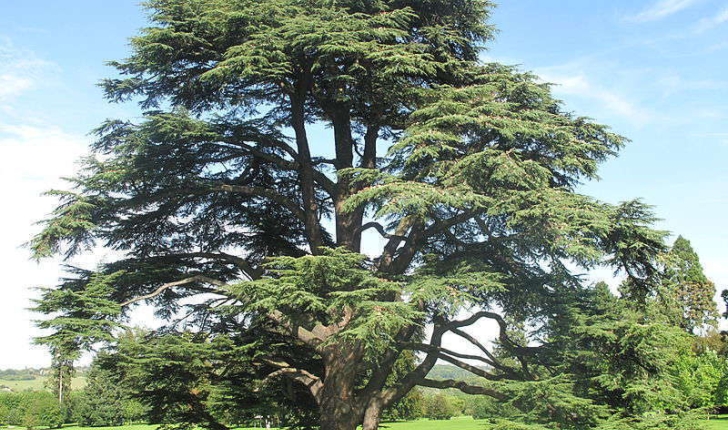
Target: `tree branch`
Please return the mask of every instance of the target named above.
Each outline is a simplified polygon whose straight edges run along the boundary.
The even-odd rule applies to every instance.
[[[401,241],[406,241],[408,237],[404,236],[400,236],[387,233],[384,227],[380,223],[372,221],[373,222],[368,222],[364,224],[358,228],[358,232],[362,232],[372,228],[376,230],[383,238],[390,239],[398,239]]]
[[[426,352],[435,350],[443,360],[447,356],[457,357],[462,359],[479,361],[492,367],[495,367],[493,362],[487,358],[481,356],[461,353],[444,348],[421,343],[403,343],[402,346],[407,349]],[[490,379],[495,375],[489,374],[488,380]]]
[[[164,284],[159,287],[152,293],[136,297],[121,303],[120,306],[123,307],[133,303],[153,298],[160,295],[167,289],[182,285],[198,282],[202,282],[212,284],[220,287],[225,285],[224,282],[201,275],[197,275],[184,279]]]
[[[468,384],[463,381],[447,380],[437,381],[439,380],[423,379],[418,385],[426,387],[440,389],[455,388],[466,394],[483,395],[487,395],[500,400],[504,400],[507,398],[504,394],[492,389],[480,386],[472,385]]]
[[[284,376],[294,381],[298,382],[307,387],[319,405],[320,404],[323,385],[319,377],[303,369],[294,368],[284,361],[276,361],[269,359],[262,360],[267,364],[278,369],[265,377],[263,381],[264,383],[280,376]]]
[[[285,320],[284,314],[279,311],[274,311],[268,315],[268,318],[284,329],[286,334],[295,338],[314,348],[316,348],[326,341],[332,333],[331,328],[318,324],[309,330],[297,324],[293,324]]]
[[[266,198],[279,204],[293,213],[296,217],[302,221],[306,222],[306,216],[304,211],[299,205],[272,189],[263,187],[226,184],[210,186],[211,191],[233,192],[236,193],[246,195]]]
[[[458,329],[451,329],[450,332],[459,336],[470,342],[472,345],[476,346],[479,350],[483,352],[490,361],[490,365],[497,369],[509,373],[513,370],[509,368],[500,363],[498,359],[480,342],[472,336],[462,330]]]
[[[263,274],[264,270],[258,267],[254,267],[245,259],[237,256],[221,252],[190,252],[188,253],[182,253],[161,255],[161,256],[150,257],[150,259],[161,259],[163,260],[175,258],[201,258],[227,260],[232,263],[242,271],[249,280],[254,280],[259,278]]]

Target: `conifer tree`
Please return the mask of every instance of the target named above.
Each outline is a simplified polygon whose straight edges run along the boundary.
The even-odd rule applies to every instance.
[[[678,236],[667,255],[665,260],[664,279],[665,286],[671,293],[674,299],[678,314],[677,324],[690,333],[702,332],[711,327],[715,328],[717,324],[718,311],[714,298],[716,291],[714,283],[708,279],[704,272],[698,256],[687,239]]]
[[[80,272],[45,295],[38,310],[53,313],[53,296],[68,291],[83,295],[102,278],[111,286],[106,296],[124,315],[141,301],[154,306],[170,324],[162,329],[166,335],[192,331],[209,343],[223,338],[245,351],[257,378],[246,383],[294,383],[316,406],[323,430],[377,429],[382,412],[418,385],[506,398],[493,381],[536,379],[538,347],[509,337],[512,326],[534,327],[554,320],[555,299],[583,285],[579,272],[604,264],[624,271],[637,280],[653,274],[654,255],[663,250],[662,233],[649,229],[650,211],[638,201],[611,206],[574,191],[580,182],[597,178],[597,164],[616,154],[625,139],[591,120],[568,113],[535,76],[503,65],[481,63],[478,56],[494,31],[486,22],[492,5],[487,0],[152,0],[146,3],[152,24],[133,39],[131,57],[113,64],[121,76],[102,83],[108,99],[115,102],[138,101],[145,115],[140,121],[109,120],[96,129],[98,139],[70,191],[54,191],[61,203],[30,244],[37,258],[59,254],[69,258],[102,245],[123,256],[90,272]],[[434,381],[426,376],[438,359],[457,365],[490,382],[476,385],[454,380]],[[499,348],[516,359],[502,360],[466,328],[481,320],[493,320],[499,328]],[[448,349],[442,341],[445,335],[458,336],[483,353],[479,357]],[[409,371],[395,377],[405,351],[417,351],[419,360]],[[99,322],[119,319],[103,307],[87,320]],[[99,337],[78,327],[79,337]]]

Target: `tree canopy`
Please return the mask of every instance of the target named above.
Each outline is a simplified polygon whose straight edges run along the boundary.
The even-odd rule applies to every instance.
[[[159,342],[184,357],[183,349],[210,351],[210,345],[224,345],[241,355],[201,353],[199,366],[218,384],[233,374],[237,384],[280,384],[282,396],[303,396],[317,408],[321,429],[377,429],[382,412],[417,386],[449,388],[505,399],[504,381],[535,381],[547,374],[549,363],[536,357],[547,345],[539,334],[554,329],[562,301],[589,287],[581,274],[600,265],[623,271],[632,282],[634,295],[650,295],[656,255],[664,250],[663,233],[652,229],[650,210],[638,200],[612,206],[576,192],[579,183],[597,178],[597,165],[617,153],[626,140],[593,120],[569,113],[537,77],[508,66],[480,61],[479,56],[494,30],[486,22],[493,4],[483,0],[149,0],[150,26],[131,40],[131,56],[112,64],[120,75],[102,83],[110,102],[138,101],[144,115],[139,121],[107,120],[96,131],[97,139],[69,191],[52,191],[60,202],[30,245],[37,258],[60,254],[68,258],[104,245],[121,257],[91,270],[75,270],[70,278],[45,293],[38,310],[68,316],[49,326],[78,336],[47,337],[47,343],[82,348],[102,339],[137,303],[150,303],[169,324],[159,330]],[[482,376],[484,384],[426,378],[438,359]],[[499,328],[497,351],[466,329],[480,320],[493,320]],[[461,337],[481,354],[453,351],[443,344],[444,335]],[[220,423],[204,411],[184,417],[216,429]],[[89,325],[77,325],[77,309],[82,308]],[[210,391],[187,390],[185,396],[203,396]],[[89,299],[56,300],[64,295]]]

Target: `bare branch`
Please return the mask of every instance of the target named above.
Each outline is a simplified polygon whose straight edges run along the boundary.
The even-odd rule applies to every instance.
[[[450,332],[459,336],[470,342],[472,345],[476,346],[479,350],[483,352],[490,361],[490,365],[500,370],[507,372],[512,371],[508,367],[501,364],[493,354],[480,342],[472,336],[462,330],[458,329],[451,329]]]
[[[507,398],[504,394],[490,388],[468,384],[463,381],[447,380],[438,381],[427,379],[423,379],[418,385],[426,387],[441,389],[452,388],[457,389],[466,394],[487,395],[500,400],[504,400]]]
[[[167,289],[182,285],[198,282],[209,283],[221,287],[225,285],[225,283],[215,279],[200,275],[196,275],[189,278],[183,279],[181,280],[163,284],[152,293],[136,297],[121,303],[120,306],[123,307],[133,303],[153,298],[160,295]]]
[[[280,376],[283,376],[300,383],[308,388],[311,393],[318,403],[320,404],[323,384],[319,377],[303,369],[294,368],[284,361],[276,361],[268,359],[262,360],[267,364],[279,368],[279,369],[266,376],[263,381],[264,383]]]
[[[446,324],[445,329],[449,331],[462,327],[471,325],[483,318],[491,319],[497,322],[499,326],[499,339],[503,345],[516,355],[516,357],[520,363],[523,374],[532,379],[533,377],[529,370],[527,361],[524,356],[527,355],[532,355],[539,349],[532,347],[526,347],[519,345],[510,338],[507,333],[507,324],[501,315],[492,312],[484,311],[479,311],[467,319],[459,321],[452,321]]]
[[[438,351],[438,357],[444,361],[446,361],[460,368],[476,375],[484,378],[490,380],[502,379],[485,370],[475,366],[466,363],[462,361]]]
[[[408,237],[404,236],[400,236],[387,233],[384,227],[380,223],[372,221],[364,224],[358,228],[359,233],[365,231],[368,229],[373,228],[378,231],[380,235],[384,238],[389,239],[398,239],[401,241],[406,241]]]
[[[473,211],[465,211],[448,219],[442,220],[437,220],[426,229],[424,230],[423,235],[425,237],[430,237],[434,235],[442,232],[456,225],[467,221],[475,216],[477,214]]]
[[[319,346],[329,338],[333,333],[332,328],[324,326],[320,324],[315,325],[311,330],[307,329],[298,324],[294,324],[286,320],[283,314],[279,311],[275,311],[267,315],[269,319],[285,330],[284,334],[289,335],[305,343],[305,344],[315,348]]]
[[[216,253],[210,252],[192,252],[188,253],[170,254],[152,258],[160,258],[165,259],[178,257],[179,258],[189,257],[190,258],[201,258],[227,260],[232,263],[242,271],[249,280],[254,280],[260,278],[264,272],[262,268],[252,266],[248,261],[243,258],[233,255],[221,252]]]
[[[402,343],[402,347],[413,350],[426,352],[435,351],[444,359],[444,356],[450,356],[468,360],[474,360],[479,361],[491,367],[495,367],[493,362],[487,358],[477,355],[464,354],[441,347],[436,347],[431,345],[420,343]]]

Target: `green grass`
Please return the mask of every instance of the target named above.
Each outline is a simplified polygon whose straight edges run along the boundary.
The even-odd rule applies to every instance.
[[[30,380],[21,380],[17,381],[0,379],[0,386],[6,386],[15,392],[31,390],[46,390],[46,378],[43,377]],[[73,389],[80,389],[84,387],[86,383],[85,377],[73,377],[71,383]]]
[[[379,429],[400,430],[484,430],[488,428],[487,424],[487,420],[474,420],[469,417],[460,417],[449,420],[444,420],[434,421],[425,419],[405,422],[382,423]],[[73,426],[64,427],[63,430],[156,430],[158,425],[130,425],[128,426],[109,427],[97,428],[89,428]],[[254,430],[251,428],[238,428],[235,430]]]
[[[483,430],[488,428],[488,420],[475,420],[469,417],[458,417],[447,420],[427,420],[425,419],[413,421],[390,423],[383,423],[380,428],[395,430]]]
[[[405,422],[381,423],[380,429],[397,430],[486,430],[490,428],[488,420],[475,420],[469,417],[459,417],[448,420],[435,421],[425,419]],[[141,424],[133,425],[97,428],[93,428],[74,426],[65,426],[62,430],[156,430],[159,425],[152,425]],[[728,430],[728,415],[721,415],[704,421],[704,430]],[[252,428],[239,428],[235,430],[255,430]]]
[[[135,425],[116,426],[110,427],[91,427],[69,426],[64,426],[62,430],[101,430],[99,429],[108,430],[155,430],[160,426],[157,424],[152,425],[148,424],[137,424]]]
[[[720,416],[713,417],[708,420],[704,420],[704,426],[705,430],[728,430],[728,415],[718,415]]]
[[[460,417],[449,420],[432,421],[427,419],[404,422],[382,423],[379,429],[402,430],[485,430],[487,427],[487,420],[474,420],[469,417]],[[159,425],[130,425],[126,426],[95,428],[90,428],[74,426],[67,426],[62,429],[65,430],[156,430]],[[235,430],[254,430],[251,428],[238,428]]]

